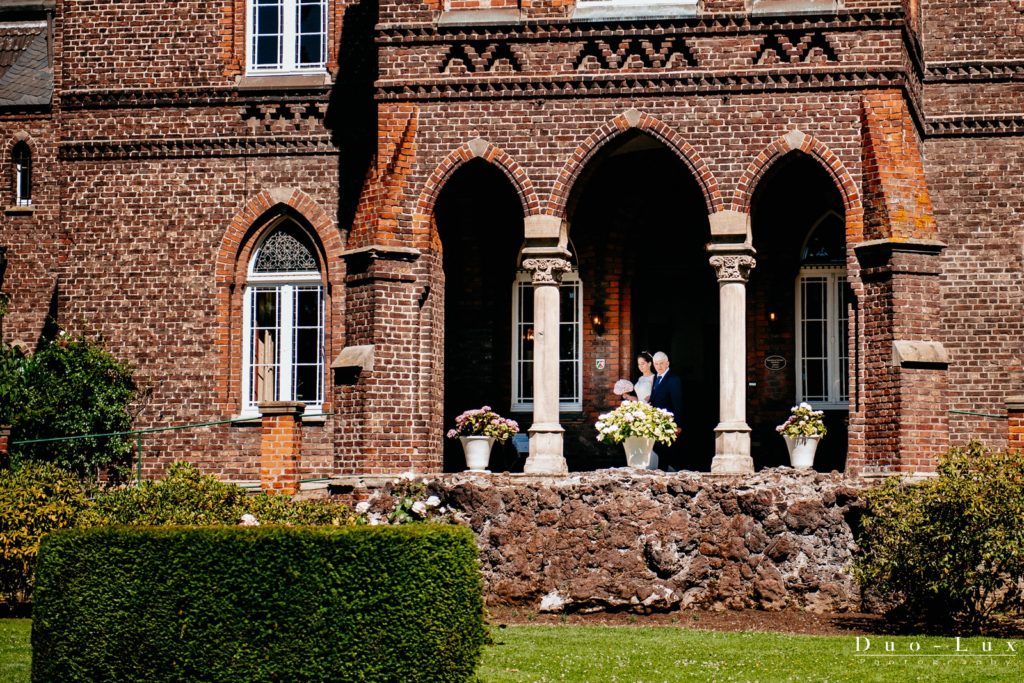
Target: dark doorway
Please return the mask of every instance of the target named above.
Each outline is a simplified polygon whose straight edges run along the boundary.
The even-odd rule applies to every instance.
[[[587,378],[593,385],[594,404],[583,406],[588,419],[617,405],[617,398],[609,392],[617,376],[637,379],[635,357],[639,351],[664,351],[670,358],[672,369],[683,381],[683,416],[677,416],[684,435],[668,461],[691,470],[709,470],[714,448],[714,430],[718,415],[718,285],[705,248],[710,236],[705,201],[699,187],[686,165],[665,145],[646,134],[633,130],[610,143],[588,166],[576,185],[579,189],[570,206],[572,242],[578,251],[586,307],[599,309],[610,321],[603,334],[585,337]],[[580,469],[622,465],[621,448],[593,442],[586,463],[580,463]],[[589,358],[611,355],[617,359],[616,375],[598,372]]]
[[[850,352],[849,332],[838,325],[822,331],[820,349],[798,343],[798,336],[809,331],[797,308],[797,292],[803,276],[832,281],[832,315],[846,311],[850,330],[855,329],[854,301],[845,281],[846,256],[844,207],[841,195],[828,171],[811,156],[794,151],[775,163],[759,184],[752,201],[751,221],[757,266],[751,275],[748,288],[748,362],[751,385],[748,389],[748,422],[752,429],[752,451],[756,469],[790,464],[784,440],[774,429],[787,418],[790,409],[800,398],[823,410],[828,433],[818,446],[814,467],[818,471],[844,470],[848,444],[848,388],[843,351]],[[834,378],[829,391],[813,390],[814,398],[800,395],[810,386],[829,384],[822,378],[831,368]],[[816,365],[802,362],[798,349],[823,359]],[[846,384],[845,394],[835,392],[836,384]],[[834,339],[832,355],[826,349],[829,340]],[[828,308],[822,300],[820,310]]]
[[[454,426],[454,417],[466,410],[487,405],[503,415],[508,415],[511,399],[511,298],[517,258],[523,238],[523,209],[515,189],[500,169],[481,160],[472,160],[455,172],[438,198],[435,213],[443,251],[444,291],[444,385],[443,418],[445,431]],[[514,447],[510,444],[494,446],[490,469],[500,471],[520,467]],[[444,472],[465,470],[464,456],[459,441],[445,438],[444,443]]]

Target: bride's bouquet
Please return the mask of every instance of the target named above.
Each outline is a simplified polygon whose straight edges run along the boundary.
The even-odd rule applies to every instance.
[[[627,437],[653,438],[657,442],[669,445],[675,440],[677,427],[671,412],[640,402],[629,402],[610,412],[601,415],[595,425],[598,432],[598,440],[607,443],[622,443]]]
[[[614,395],[621,396],[631,392],[635,389],[633,383],[626,379],[619,379],[615,384],[613,388]]]

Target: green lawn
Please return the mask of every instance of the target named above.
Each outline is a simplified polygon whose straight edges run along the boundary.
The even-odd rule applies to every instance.
[[[481,681],[489,683],[558,681],[597,682],[728,681],[869,681],[906,683],[912,681],[1020,681],[1024,656],[964,656],[968,653],[981,654],[983,638],[963,639],[960,647],[968,652],[955,655],[956,641],[949,638],[869,636],[871,648],[857,656],[855,637],[819,637],[746,632],[740,633],[697,631],[666,627],[512,626],[493,630],[494,645],[486,650],[479,673]],[[868,657],[863,655],[884,654],[885,641],[894,641],[896,654],[910,655],[914,641],[930,656]],[[1009,654],[1005,640],[990,639],[993,654]],[[1015,648],[1024,652],[1024,643],[1013,642]]]
[[[24,683],[30,681],[30,668],[31,660],[30,637],[31,621],[27,619],[0,619],[0,683]]]
[[[479,673],[483,683],[563,681],[586,683],[617,682],[628,683],[682,681],[812,681],[818,683],[846,681],[910,682],[915,681],[1019,681],[1023,661],[1007,649],[1006,640],[975,638],[961,640],[962,654],[955,653],[956,642],[950,638],[870,636],[870,649],[857,655],[855,637],[819,637],[756,633],[724,633],[664,627],[514,626],[493,629],[494,644],[486,649]],[[26,619],[0,619],[0,683],[28,683],[30,672],[30,621]],[[910,656],[913,642],[930,656],[868,657],[863,655],[885,654],[885,640],[894,642],[897,654]],[[981,652],[986,639],[993,645],[991,655]],[[1024,650],[1024,644],[1012,641],[1017,650]]]

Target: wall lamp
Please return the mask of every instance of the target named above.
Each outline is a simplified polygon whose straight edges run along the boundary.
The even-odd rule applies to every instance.
[[[599,303],[595,303],[591,309],[591,322],[594,332],[598,335],[602,335],[605,328],[605,308],[603,304]]]

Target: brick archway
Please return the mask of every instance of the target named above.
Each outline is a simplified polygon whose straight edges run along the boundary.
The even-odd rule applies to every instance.
[[[558,174],[549,200],[547,213],[563,218],[571,191],[577,178],[596,153],[611,141],[630,130],[635,129],[646,133],[665,145],[687,166],[701,189],[709,215],[725,208],[715,177],[699,153],[674,130],[652,115],[634,110],[630,110],[615,117],[596,130],[574,150]]]
[[[514,187],[522,205],[524,217],[541,213],[540,200],[528,175],[513,157],[499,147],[481,138],[477,138],[461,145],[446,156],[437,166],[427,179],[417,202],[413,223],[414,243],[418,245],[432,245],[436,237],[434,227],[434,208],[438,197],[451,176],[463,165],[474,159],[479,158],[495,166],[504,173]]]
[[[240,404],[241,388],[240,360],[241,356],[242,298],[246,271],[253,251],[262,236],[278,217],[287,216],[294,218],[310,233],[322,260],[324,281],[328,288],[329,304],[326,311],[325,330],[325,351],[329,359],[342,344],[344,297],[340,295],[344,288],[343,244],[333,219],[314,199],[300,189],[276,188],[259,192],[229,221],[216,256],[216,311],[217,329],[215,354],[218,360],[216,383],[221,412],[236,412]],[[330,396],[325,399],[324,412],[330,411]],[[331,289],[339,294],[330,297]]]
[[[846,220],[846,238],[849,245],[863,240],[863,208],[861,198],[854,181],[840,159],[823,143],[810,135],[794,130],[776,140],[759,153],[746,168],[738,182],[731,209],[749,215],[753,195],[759,183],[771,167],[784,156],[793,152],[801,152],[814,158],[828,173],[842,196]]]

